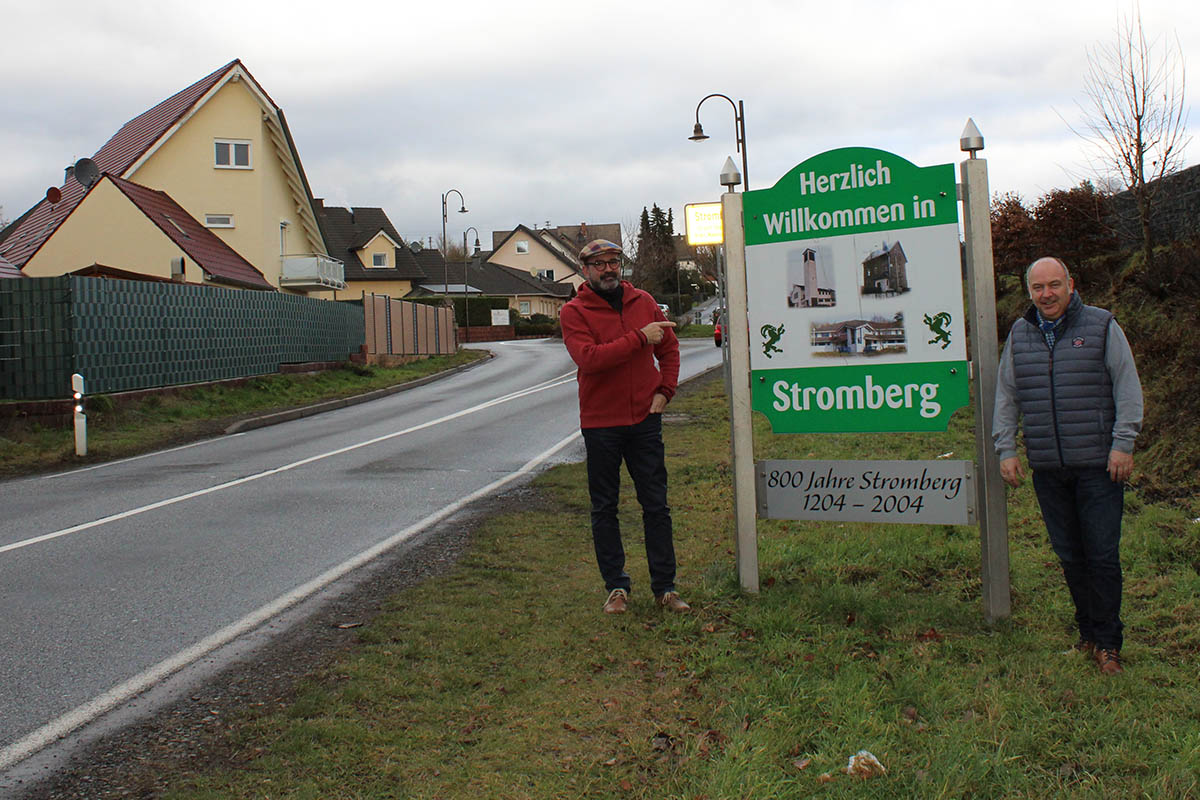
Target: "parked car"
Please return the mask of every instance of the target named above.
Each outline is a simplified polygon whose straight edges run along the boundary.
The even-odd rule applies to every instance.
[[[663,304],[659,303],[658,307],[666,318],[669,319],[671,315],[669,306],[667,304]]]

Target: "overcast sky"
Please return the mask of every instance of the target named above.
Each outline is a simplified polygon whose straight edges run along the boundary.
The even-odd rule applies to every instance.
[[[635,223],[644,205],[672,207],[682,233],[684,203],[718,200],[720,166],[735,153],[734,110],[720,97],[705,102],[699,114],[709,141],[689,142],[698,101],[716,91],[745,103],[751,189],[768,187],[805,158],[841,146],[872,146],[924,165],[961,161],[958,139],[969,116],[985,135],[992,191],[1018,191],[1028,200],[1086,176],[1084,145],[1066,126],[1077,121],[1089,47],[1113,41],[1119,18],[1133,8],[1128,0],[1027,0],[896,3],[889,0],[692,2],[380,2],[248,2],[229,5],[153,0],[71,2],[0,0],[6,42],[0,50],[0,207],[12,220],[63,180],[63,167],[95,152],[124,122],[237,57],[285,111],[313,191],[331,205],[382,206],[406,239],[440,235],[442,192],[458,189],[470,213],[449,215],[451,242],[473,225],[488,248],[492,232],[523,224]],[[1141,13],[1147,33],[1181,45],[1186,59],[1200,45],[1200,4],[1193,0],[1142,0]],[[1188,166],[1200,158],[1200,143],[1186,151]]]

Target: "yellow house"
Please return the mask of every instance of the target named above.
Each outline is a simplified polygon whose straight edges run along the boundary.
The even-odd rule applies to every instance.
[[[309,186],[283,113],[239,60],[235,60],[126,123],[88,162],[80,162],[82,175],[67,178],[57,197],[42,200],[2,233],[0,255],[29,276],[61,275],[100,263],[119,269],[156,276],[164,274],[160,256],[170,249],[155,226],[140,225],[121,184],[103,179],[116,177],[130,184],[162,192],[182,211],[247,261],[271,288],[296,293],[323,292],[345,288],[341,262],[329,257],[314,211]],[[140,256],[142,242],[114,242],[139,230],[150,235]],[[184,271],[183,280],[204,280],[206,273]]]
[[[343,261],[346,289],[335,294],[338,299],[355,298],[367,294],[379,294],[397,298],[406,296],[419,281],[441,277],[440,273],[428,276],[422,259],[404,242],[382,208],[366,207],[345,208],[325,206],[322,199],[318,198],[312,202],[330,256]]]
[[[24,273],[30,277],[50,277],[61,273],[43,270],[46,265],[58,263],[92,265],[72,272],[119,277],[145,277],[192,283],[210,282],[232,287],[266,290],[274,288],[254,266],[191,216],[165,193],[105,174],[82,197],[71,214],[61,223],[56,234],[46,241],[35,258],[27,264]]]
[[[587,242],[600,237],[620,244],[621,240],[620,223],[590,225],[582,223],[577,226],[560,226],[553,228],[531,229],[522,225],[511,231],[493,231],[493,251],[487,260],[491,263],[523,271],[540,280],[568,284],[575,290],[585,281],[577,254]]]

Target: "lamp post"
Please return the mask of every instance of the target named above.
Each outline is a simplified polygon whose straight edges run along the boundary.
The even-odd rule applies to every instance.
[[[747,162],[745,122],[743,102],[739,100],[735,104],[733,100],[724,94],[714,93],[707,96],[700,101],[696,108],[695,124],[693,135],[687,138],[693,141],[702,141],[709,138],[703,131],[699,118],[699,111],[704,102],[713,97],[721,97],[728,101],[733,108],[735,115],[735,136],[738,150],[741,154],[742,160],[742,179],[743,191],[749,191],[747,168]]]
[[[470,231],[475,231],[476,235],[474,243],[474,253],[471,255],[477,255],[480,251],[481,247],[480,243],[478,230],[473,226],[469,226],[463,233],[463,247],[464,259],[467,254],[467,233]]]
[[[447,209],[447,199],[450,194],[457,194],[460,200],[460,206],[459,213],[467,213],[468,209],[465,206],[465,200],[461,192],[456,189],[451,189],[441,195],[442,221],[442,250],[444,269],[444,294],[448,295],[448,268],[446,259],[448,243],[446,237]]]
[[[469,309],[469,293],[468,266],[470,262],[467,261],[467,233],[470,231],[475,231],[476,237],[474,243],[474,251],[472,256],[477,258],[480,252],[480,243],[478,230],[473,226],[469,226],[463,233],[463,245],[464,261],[463,282],[464,304],[464,316],[465,328],[470,328]]]

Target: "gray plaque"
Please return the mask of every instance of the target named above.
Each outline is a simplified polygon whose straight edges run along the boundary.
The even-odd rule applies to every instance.
[[[763,518],[927,524],[974,524],[973,462],[965,460],[895,461],[764,460],[757,463],[756,476],[758,515]]]

